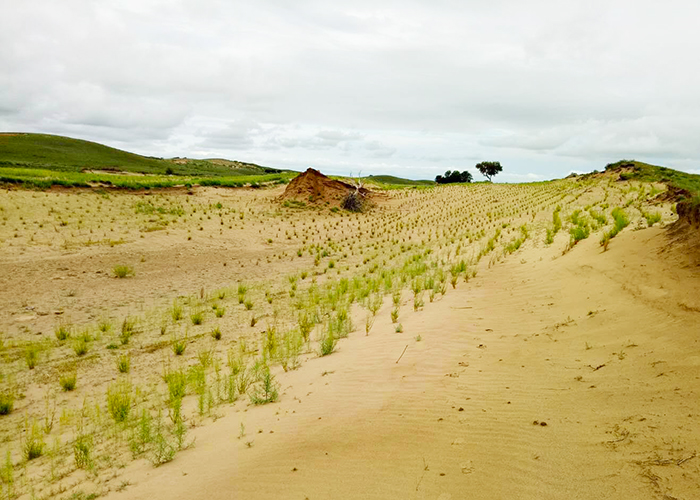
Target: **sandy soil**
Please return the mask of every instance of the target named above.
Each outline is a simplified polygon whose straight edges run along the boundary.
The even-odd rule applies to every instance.
[[[306,367],[285,377],[285,392],[280,403],[231,412],[213,424],[196,430],[196,446],[160,470],[135,463],[124,475],[132,484],[112,498],[186,498],[197,499],[252,498],[517,498],[521,499],[598,498],[696,498],[700,487],[700,397],[700,336],[700,269],[680,267],[685,257],[668,251],[664,230],[652,229],[622,234],[609,251],[604,253],[590,240],[563,256],[556,250],[532,245],[513,258],[486,271],[426,310],[410,314],[404,333],[394,334],[385,308],[370,336],[352,336],[335,355],[309,361]]]
[[[13,412],[0,418],[0,442],[10,458],[0,457],[0,499],[4,494],[8,467],[15,472],[13,490],[22,498],[87,498],[91,493],[116,498],[626,498],[691,499],[700,488],[698,417],[700,302],[699,257],[692,228],[667,229],[675,217],[668,201],[654,202],[659,186],[622,183],[606,175],[590,180],[521,185],[478,185],[388,192],[371,213],[350,215],[325,208],[301,209],[281,205],[282,189],[216,189],[140,194],[58,190],[47,192],[13,190],[0,193],[0,392],[15,395]],[[183,409],[188,445],[170,463],[153,467],[154,440],[146,453],[130,453],[139,414],[146,412],[156,423],[159,414],[171,444],[175,437],[166,376],[175,369],[189,374]],[[279,401],[254,407],[244,388],[234,404],[225,396],[218,376],[233,377],[230,358],[239,352],[251,377],[260,363],[269,366],[280,385]],[[354,325],[332,354],[320,357],[320,341],[342,309],[348,307]],[[122,382],[130,383],[131,413],[126,423],[114,423],[107,407],[107,392]],[[602,252],[598,239],[612,225],[611,210],[622,206],[632,222]],[[32,425],[44,428],[45,454],[30,461],[23,456]],[[591,236],[566,251],[575,212],[591,226]],[[80,434],[91,438],[89,466],[78,466],[74,448]],[[551,227],[558,206],[564,226],[551,244],[544,244]],[[77,376],[77,389],[62,393],[58,380],[71,372]],[[117,263],[132,266],[135,276],[117,280],[111,273]],[[309,338],[301,342],[302,315],[317,317]],[[659,212],[663,227],[646,228],[645,212]],[[398,324],[392,323],[392,295],[402,292]],[[72,338],[60,342],[53,333],[61,325],[70,327]],[[449,283],[453,267],[465,261],[454,290]],[[123,341],[123,325],[134,320],[134,334]],[[128,374],[117,371],[117,360],[130,359]],[[301,367],[288,372],[285,363],[298,355]],[[87,338],[88,353],[78,355],[79,336]],[[36,348],[39,362],[30,369],[27,356]],[[375,318],[369,313],[376,300],[384,301]],[[203,365],[204,389],[193,378]]]

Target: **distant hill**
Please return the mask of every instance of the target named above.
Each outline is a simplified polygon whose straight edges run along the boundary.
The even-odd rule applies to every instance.
[[[198,160],[183,158],[167,159],[143,156],[89,141],[54,135],[26,133],[0,133],[0,166],[11,167],[36,168],[72,172],[91,170],[104,170],[151,174],[163,174],[211,176],[254,175],[282,172],[279,170],[243,162],[220,159]]]
[[[412,186],[413,185],[434,185],[436,182],[429,180],[416,180],[406,179],[388,175],[371,175],[366,177],[367,180],[378,182],[383,184],[398,185]]]

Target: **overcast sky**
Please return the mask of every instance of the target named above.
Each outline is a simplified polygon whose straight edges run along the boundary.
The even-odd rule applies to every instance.
[[[379,0],[327,1],[123,0],[0,0],[0,131],[46,132],[93,140],[138,153],[156,156],[222,157],[299,170],[312,166],[328,173],[382,173],[414,178],[430,178],[449,169],[471,169],[480,160],[500,160],[504,167],[501,181],[537,180],[564,176],[573,171],[588,171],[627,157],[700,173],[700,3],[696,0],[635,1]]]

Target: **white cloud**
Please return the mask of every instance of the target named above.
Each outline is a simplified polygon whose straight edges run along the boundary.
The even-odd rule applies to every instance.
[[[305,168],[308,164],[336,170],[349,168],[419,177],[452,169],[464,170],[485,159],[500,160],[505,167],[502,180],[560,177],[574,169],[588,171],[625,156],[690,169],[700,164],[700,93],[700,66],[694,63],[700,44],[695,25],[700,9],[698,2],[676,0],[670,3],[596,0],[582,4],[569,2],[496,0],[489,2],[358,0],[349,4],[304,0],[286,4],[272,1],[249,2],[137,0],[94,2],[86,0],[8,2],[0,19],[0,130],[42,131],[83,137],[151,155],[226,156],[282,167]]]

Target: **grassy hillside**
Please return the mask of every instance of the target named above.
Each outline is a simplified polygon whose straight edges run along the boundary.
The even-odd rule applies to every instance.
[[[620,171],[620,180],[636,180],[648,182],[662,182],[673,188],[684,191],[679,193],[680,199],[694,199],[695,204],[700,202],[700,175],[691,174],[660,166],[657,166],[633,160],[623,160],[606,165],[606,171]]]
[[[252,164],[225,160],[207,160],[175,159],[171,160],[142,156],[88,141],[53,135],[21,133],[1,133],[0,138],[0,167],[36,168],[40,169],[67,172],[78,172],[86,170],[111,170],[135,173],[152,174],[165,174],[170,172],[176,175],[209,176],[259,175],[269,173],[279,173],[280,171]]]
[[[415,186],[426,185],[430,186],[435,184],[435,181],[425,180],[416,180],[406,179],[388,175],[370,175],[365,178],[369,181],[373,181],[382,184],[394,185],[407,186]]]

